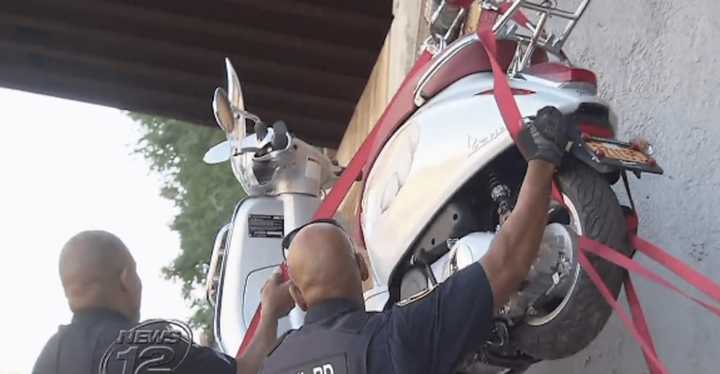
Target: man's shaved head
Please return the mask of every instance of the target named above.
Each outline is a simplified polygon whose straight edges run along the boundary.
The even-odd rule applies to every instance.
[[[333,224],[320,222],[311,224],[300,230],[293,239],[289,249],[288,262],[289,275],[292,282],[291,293],[299,306],[303,309],[332,298],[342,298],[351,300],[363,304],[362,289],[362,281],[367,279],[368,271],[364,261],[360,255],[355,253],[352,243],[343,230]]]
[[[106,231],[84,231],[75,235],[64,245],[60,255],[59,268],[60,276],[70,307],[73,312],[94,308],[105,308],[114,310],[123,314],[132,320],[138,320],[139,316],[141,289],[141,284],[136,272],[136,264],[125,244],[116,236]]]

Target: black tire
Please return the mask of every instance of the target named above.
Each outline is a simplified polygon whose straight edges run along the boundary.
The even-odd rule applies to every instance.
[[[527,324],[517,325],[511,332],[511,340],[519,350],[539,359],[552,360],[570,356],[585,348],[602,330],[612,311],[584,270],[581,270],[576,284],[567,303],[555,318],[544,324],[535,326]],[[609,185],[607,179],[584,164],[574,159],[569,159],[564,162],[559,174],[558,182],[562,191],[576,208],[583,234],[590,238],[606,244],[621,251],[628,256],[631,252],[626,224],[622,210],[615,195]],[[615,297],[619,294],[625,270],[595,256],[589,256],[589,260],[596,268]]]

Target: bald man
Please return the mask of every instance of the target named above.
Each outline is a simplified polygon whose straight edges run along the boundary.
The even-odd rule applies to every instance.
[[[461,358],[485,342],[491,329],[494,308],[503,305],[526,277],[530,267],[537,255],[546,223],[552,176],[556,167],[560,164],[568,144],[568,122],[557,109],[548,107],[539,111],[534,122],[527,125],[519,144],[528,160],[528,169],[514,210],[502,227],[486,256],[479,262],[466,267],[429,292],[382,312],[371,313],[365,312],[362,284],[368,277],[368,269],[362,257],[355,252],[351,240],[336,222],[313,222],[286,236],[285,243],[290,242],[287,263],[291,282],[290,292],[297,305],[307,312],[303,327],[285,335],[281,344],[270,354],[261,370],[265,374],[295,373],[312,374],[438,373],[453,373]]]
[[[124,243],[113,234],[103,231],[85,231],[74,236],[64,246],[60,254],[59,271],[61,280],[69,306],[74,315],[70,324],[61,327],[45,346],[34,367],[33,374],[99,374],[99,366],[103,355],[110,345],[117,340],[121,331],[127,331],[138,323],[141,302],[142,284],[136,270],[136,263]],[[278,274],[268,282],[263,290],[263,319],[267,321],[261,325],[259,333],[245,356],[238,360],[204,347],[192,345],[188,356],[174,373],[186,373],[233,374],[238,373],[253,374],[257,372],[262,360],[275,342],[277,330],[277,319],[287,314],[293,305],[287,290],[288,285],[281,282]],[[122,372],[133,373],[134,368]],[[186,349],[186,345],[177,348]]]

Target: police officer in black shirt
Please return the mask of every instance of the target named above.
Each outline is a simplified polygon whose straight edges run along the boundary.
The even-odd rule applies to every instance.
[[[142,285],[136,270],[135,262],[123,242],[113,234],[103,231],[84,231],[70,239],[61,252],[59,268],[61,279],[70,308],[74,314],[70,325],[61,326],[58,332],[49,340],[35,364],[32,374],[99,374],[100,364],[106,351],[119,340],[119,334],[125,333],[138,324]],[[263,289],[263,323],[256,338],[245,356],[238,360],[205,347],[190,344],[189,352],[173,373],[250,374],[256,373],[263,359],[276,341],[277,319],[288,313],[293,304],[287,289],[287,284],[282,284],[279,275],[275,275]],[[135,368],[121,368],[126,363],[116,362],[109,367],[118,368],[124,373],[133,373]],[[181,341],[172,347],[180,351],[180,345],[190,343]],[[107,374],[115,373],[109,369]]]
[[[464,355],[485,341],[491,329],[494,309],[504,304],[525,278],[537,254],[546,223],[552,176],[563,156],[568,142],[568,125],[557,109],[548,107],[538,112],[535,121],[527,126],[519,144],[528,160],[528,169],[515,207],[482,260],[458,272],[426,295],[404,305],[397,305],[380,313],[369,313],[364,310],[362,281],[368,278],[368,270],[362,257],[354,252],[352,242],[340,227],[331,222],[311,222],[285,238],[289,243],[288,265],[291,282],[290,291],[297,305],[307,311],[304,327],[288,333],[266,360],[260,373],[347,374],[403,373],[451,373]]]

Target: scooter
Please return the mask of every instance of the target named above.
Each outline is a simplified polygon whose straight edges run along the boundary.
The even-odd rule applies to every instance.
[[[611,186],[622,180],[627,187],[627,173],[662,173],[647,143],[630,143],[616,140],[617,117],[598,95],[595,74],[572,66],[562,48],[591,0],[583,0],[575,11],[559,9],[551,2],[477,0],[473,1],[435,1],[427,16],[431,33],[423,49],[433,58],[415,65],[377,125],[383,135],[370,147],[355,222],[344,222],[358,227],[357,244],[366,250],[370,261],[373,287],[365,293],[366,309],[378,311],[426,292],[487,253],[494,236],[512,210],[527,166],[507,129],[495,98],[493,65],[477,29],[491,28],[497,37],[497,62],[507,74],[511,92],[525,121],[529,121],[541,107],[554,106],[574,121],[578,136],[556,179],[565,204],[552,204],[539,256],[522,286],[508,303],[498,309],[490,338],[459,364],[458,372],[475,373],[521,372],[538,361],[565,358],[585,348],[600,332],[612,312],[578,262],[578,235],[582,234],[631,256],[632,250],[627,238],[626,216],[631,208],[621,206]],[[328,154],[296,138],[283,122],[267,123],[245,109],[240,82],[231,64],[227,60],[228,90],[217,89],[212,105],[219,126],[227,133],[227,140],[208,151],[205,158],[210,164],[230,160],[233,172],[249,196],[238,204],[230,223],[220,230],[213,249],[207,280],[208,299],[215,308],[215,334],[221,350],[233,354],[239,348],[259,303],[261,285],[284,260],[280,243],[284,234],[309,221],[331,186],[344,171]],[[591,261],[617,298],[625,271],[594,256]],[[304,315],[297,309],[280,322],[280,332],[301,326]],[[560,33],[552,33],[550,23],[558,18],[566,23]]]

